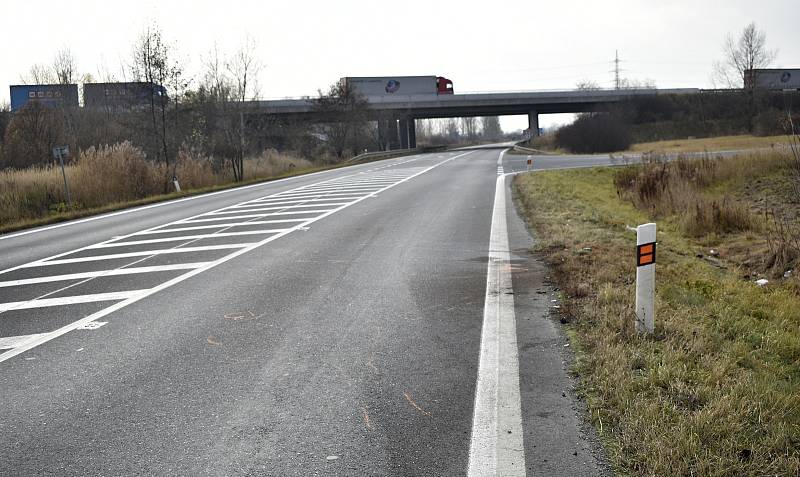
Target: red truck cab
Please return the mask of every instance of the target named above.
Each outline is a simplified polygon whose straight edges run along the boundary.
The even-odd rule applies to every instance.
[[[440,76],[436,78],[437,84],[437,94],[441,95],[444,94],[454,94],[453,85],[452,81],[446,78]]]

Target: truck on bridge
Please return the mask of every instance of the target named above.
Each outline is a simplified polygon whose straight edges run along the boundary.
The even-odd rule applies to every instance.
[[[157,105],[164,101],[168,101],[167,90],[163,86],[148,82],[115,82],[113,83],[85,83],[84,88],[84,106],[88,108],[126,111],[131,110],[141,110],[150,106],[154,100]]]
[[[392,77],[346,77],[341,79],[347,89],[352,90],[368,98],[373,97],[382,97],[398,95],[442,95],[453,94],[453,84],[451,80],[440,76],[396,76]]]
[[[800,69],[751,69],[744,72],[744,84],[745,88],[750,89],[785,90],[800,90]]]
[[[48,107],[56,107],[77,108],[79,105],[78,84],[41,84],[39,85],[14,85],[10,86],[11,107],[11,112],[16,112],[23,108],[26,104],[33,102],[39,102]]]

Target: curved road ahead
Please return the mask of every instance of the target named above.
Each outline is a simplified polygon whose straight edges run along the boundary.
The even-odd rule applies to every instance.
[[[525,170],[525,156],[503,156],[501,149],[478,149],[392,159],[170,202],[0,237],[0,475],[525,475],[603,475],[592,434],[585,429],[565,371],[563,340],[547,315],[551,291],[542,265],[527,253],[532,241],[511,204],[508,173]],[[565,159],[535,158],[535,167],[569,167],[586,161]]]

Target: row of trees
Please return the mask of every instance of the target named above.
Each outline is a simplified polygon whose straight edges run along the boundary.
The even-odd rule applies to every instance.
[[[130,141],[145,151],[148,159],[164,163],[167,172],[163,183],[167,190],[175,171],[177,153],[180,148],[190,148],[207,155],[221,167],[229,167],[233,180],[241,180],[244,175],[244,157],[249,153],[257,153],[258,141],[249,142],[248,129],[257,125],[246,123],[243,108],[245,101],[257,99],[259,94],[257,77],[262,65],[255,55],[256,43],[248,38],[240,47],[223,58],[216,47],[205,60],[202,76],[196,79],[187,76],[176,52],[174,45],[167,41],[159,27],[149,27],[135,40],[130,58],[123,74],[126,80],[150,85],[149,104],[126,111],[61,108],[47,108],[33,101],[12,117],[0,111],[0,132],[4,132],[0,141],[0,166],[20,168],[50,161],[50,149],[56,144],[69,143],[75,151],[99,145]],[[21,78],[23,82],[33,84],[66,84],[95,82],[90,74],[79,74],[75,57],[67,48],[56,53],[52,64],[36,64]],[[103,81],[115,81],[113,75],[104,75]],[[161,94],[162,86],[169,94]]]
[[[204,57],[202,72],[196,77],[189,77],[180,61],[175,46],[166,39],[159,27],[149,27],[134,42],[131,55],[123,73],[124,80],[149,84],[151,88],[147,106],[130,110],[51,108],[32,102],[13,116],[0,113],[0,162],[0,167],[22,168],[51,161],[50,150],[57,144],[70,144],[74,152],[91,147],[128,141],[145,151],[148,159],[163,163],[165,191],[171,186],[179,150],[184,148],[209,158],[218,169],[227,168],[234,180],[243,180],[245,157],[258,154],[267,147],[290,150],[302,156],[325,157],[336,160],[366,149],[379,149],[381,142],[374,118],[368,114],[365,99],[345,90],[343,84],[335,83],[314,100],[315,107],[326,121],[313,125],[287,120],[279,122],[260,116],[246,114],[247,103],[261,97],[257,79],[264,66],[256,55],[257,44],[248,37],[235,51],[224,54],[216,46]],[[502,136],[498,118],[417,121],[420,143],[450,143],[481,138],[496,139]],[[57,52],[51,64],[36,64],[22,78],[23,82],[33,84],[69,84],[94,82],[92,75],[79,73],[76,58],[68,48]],[[117,78],[105,71],[99,74],[103,82],[114,82]],[[169,94],[161,94],[161,86],[165,87]]]
[[[504,135],[498,117],[467,117],[461,118],[417,120],[417,143],[432,144],[441,144],[476,141],[492,141],[504,139]]]

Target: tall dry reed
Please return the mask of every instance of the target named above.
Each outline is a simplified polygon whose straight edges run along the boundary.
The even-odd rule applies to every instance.
[[[143,151],[128,141],[114,145],[88,149],[81,152],[77,160],[66,166],[66,173],[75,209],[86,209],[142,199],[164,193],[165,178],[172,175],[163,163],[156,163],[147,159]],[[0,171],[0,228],[14,222],[36,219],[67,209],[67,201],[60,167],[47,165],[18,170]],[[181,150],[174,167],[183,191],[232,183],[233,179],[229,164],[188,150]],[[266,179],[314,166],[309,160],[267,149],[258,156],[245,159],[245,180]]]

